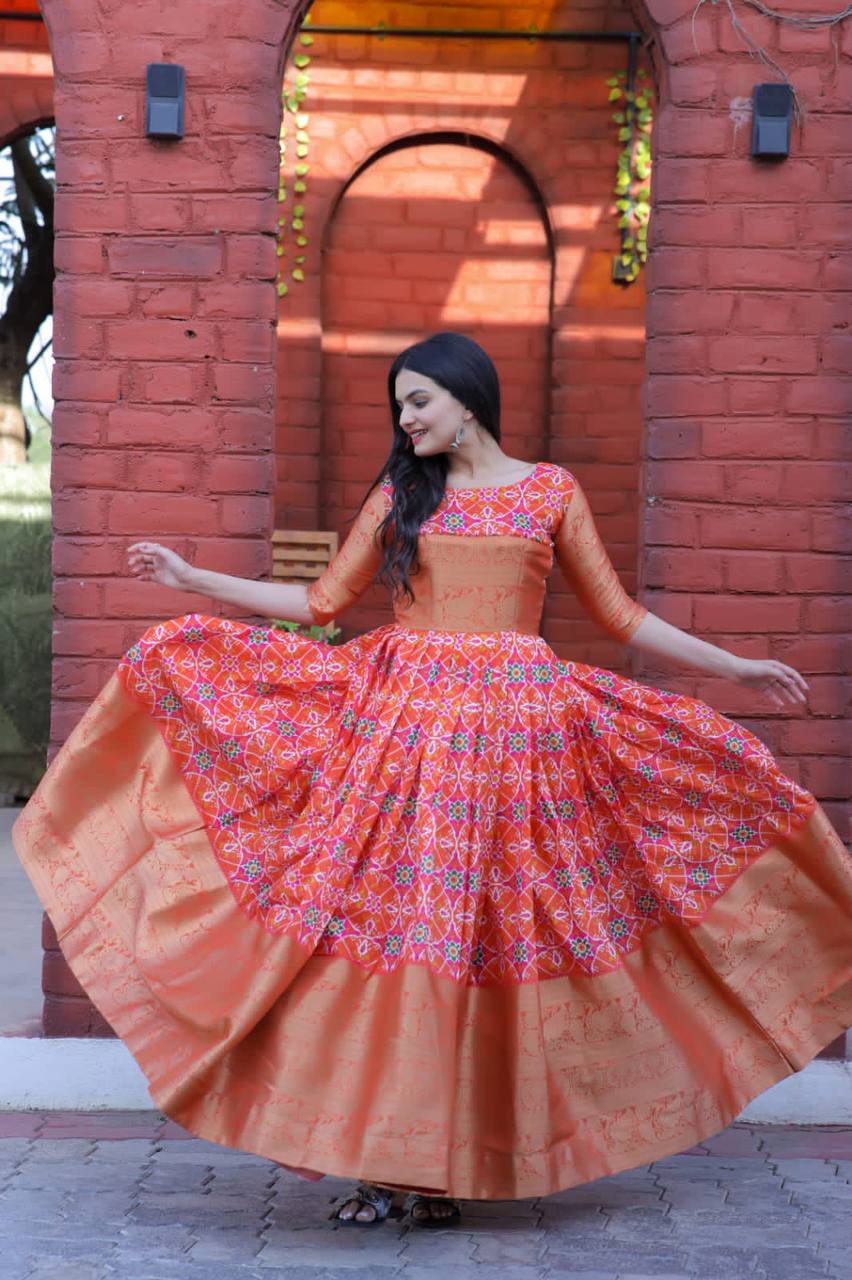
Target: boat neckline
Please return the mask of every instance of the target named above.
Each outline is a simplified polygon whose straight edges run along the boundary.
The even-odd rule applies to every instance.
[[[506,485],[470,487],[459,487],[445,486],[445,494],[491,493],[505,491],[520,487],[533,478],[541,468],[542,464],[538,462],[534,465],[533,470],[519,480]]]

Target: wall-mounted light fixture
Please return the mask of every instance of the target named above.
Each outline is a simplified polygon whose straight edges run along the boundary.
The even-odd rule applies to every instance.
[[[784,83],[767,83],[754,86],[753,100],[752,155],[758,157],[783,158],[789,155],[790,148],[793,93],[791,86]]]
[[[145,127],[146,136],[161,138],[182,138],[184,133],[184,98],[185,74],[183,66],[166,63],[154,63],[147,66],[147,81]]]

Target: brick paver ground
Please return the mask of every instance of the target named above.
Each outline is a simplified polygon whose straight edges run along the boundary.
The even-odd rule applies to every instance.
[[[852,1128],[784,1128],[738,1124],[686,1153],[544,1198],[509,1203],[465,1203],[460,1226],[428,1231],[390,1220],[373,1229],[342,1228],[327,1221],[332,1201],[352,1185],[332,1178],[307,1184],[266,1160],[194,1139],[157,1113],[107,1114],[0,1114],[0,1278],[7,1280],[225,1280],[431,1280],[581,1280],[809,1280],[852,1277]]]

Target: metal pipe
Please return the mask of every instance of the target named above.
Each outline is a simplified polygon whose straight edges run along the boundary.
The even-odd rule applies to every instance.
[[[406,27],[406,28],[329,25],[321,25],[310,23],[301,28],[305,33],[336,35],[362,35],[379,37],[510,40],[545,41],[614,42],[636,41],[641,39],[641,33],[634,31],[557,31],[458,29]]]

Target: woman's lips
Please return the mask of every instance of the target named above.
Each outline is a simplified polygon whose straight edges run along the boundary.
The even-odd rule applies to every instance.
[[[410,433],[410,437],[413,443],[415,443],[420,439],[427,433],[427,429],[419,429]]]

